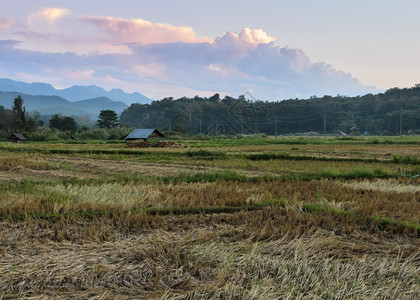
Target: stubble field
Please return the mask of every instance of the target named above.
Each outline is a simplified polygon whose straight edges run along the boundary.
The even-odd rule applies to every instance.
[[[133,148],[121,143],[103,143],[97,142],[0,144],[0,299],[420,299],[420,142],[419,138],[283,138],[208,139],[179,141],[187,148]]]

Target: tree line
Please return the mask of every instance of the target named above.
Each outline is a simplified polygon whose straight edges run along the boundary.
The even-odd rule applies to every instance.
[[[95,127],[105,130],[113,129],[113,133],[108,134],[96,130],[96,135],[100,137],[117,138],[127,132],[127,128],[156,128],[162,131],[172,131],[194,135],[199,134],[210,135],[257,134],[277,135],[295,133],[307,133],[334,134],[340,131],[350,133],[355,127],[359,133],[368,132],[375,135],[415,134],[420,134],[420,84],[410,88],[393,88],[377,95],[370,94],[355,97],[337,96],[312,97],[305,100],[294,99],[272,102],[246,99],[244,95],[235,98],[228,96],[221,98],[219,94],[208,97],[184,97],[177,99],[170,97],[147,104],[134,103],[119,115],[114,110],[101,110]],[[20,132],[34,135],[42,129],[44,133],[47,128],[61,132],[84,134],[87,137],[95,138],[95,134],[89,131],[94,129],[79,124],[74,117],[55,114],[49,118],[48,124],[44,124],[38,112],[26,112],[23,99],[19,96],[14,100],[12,109],[6,109],[0,105],[0,132]]]
[[[85,125],[80,125],[77,121],[76,117],[68,116],[64,116],[57,114],[52,115],[48,121],[48,127],[41,119],[42,116],[36,111],[26,112],[24,104],[24,99],[20,96],[14,99],[12,109],[6,109],[0,105],[0,139],[6,139],[12,132],[17,133],[22,133],[34,140],[50,140],[65,139],[69,137],[69,134],[76,134],[87,139],[118,139],[127,133],[127,126],[119,128],[118,115],[114,110],[102,110],[98,116],[96,124],[99,129],[91,128]]]
[[[396,135],[400,133],[420,133],[420,85],[410,88],[394,88],[376,95],[370,94],[355,97],[337,96],[312,97],[306,100],[292,99],[275,102],[247,100],[244,95],[234,98],[227,96],[221,99],[219,93],[208,98],[198,97],[190,98],[184,97],[177,99],[167,98],[147,104],[133,104],[121,113],[120,124],[141,128],[157,128],[164,131],[177,131],[192,134],[248,134],[263,133],[269,135],[315,132],[322,134],[334,134],[341,131],[349,133],[355,128],[362,133],[367,132],[371,134]]]

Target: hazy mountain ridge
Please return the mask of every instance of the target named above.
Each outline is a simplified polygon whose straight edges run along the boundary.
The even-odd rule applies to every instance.
[[[137,92],[133,93],[127,93],[120,89],[113,89],[109,91],[95,85],[85,86],[80,86],[76,85],[65,89],[55,89],[52,85],[45,83],[27,83],[4,78],[0,78],[0,91],[7,92],[17,92],[29,95],[58,96],[72,102],[89,99],[105,97],[112,101],[123,102],[128,105],[132,103],[139,103],[144,104],[151,103],[153,100]]]
[[[25,107],[27,112],[35,110],[42,114],[50,115],[58,113],[67,116],[76,115],[81,116],[88,115],[92,120],[96,120],[101,110],[111,109],[115,111],[119,114],[129,106],[121,101],[114,101],[105,97],[101,97],[90,99],[72,102],[58,96],[36,95],[31,95],[20,92],[4,92],[0,91],[0,106],[11,109],[13,105],[13,100],[19,95],[23,98]]]

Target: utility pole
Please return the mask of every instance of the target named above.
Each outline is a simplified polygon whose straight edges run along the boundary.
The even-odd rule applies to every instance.
[[[202,121],[200,118],[200,134],[202,134]]]
[[[241,122],[241,134],[244,135],[243,121],[242,119]]]
[[[326,135],[326,109],[324,104],[324,120],[323,125],[324,131],[324,135]]]
[[[278,132],[277,115],[275,118],[275,137],[277,137]]]
[[[402,140],[402,104],[400,104],[400,137]]]

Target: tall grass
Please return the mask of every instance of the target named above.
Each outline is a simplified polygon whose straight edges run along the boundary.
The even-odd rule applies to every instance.
[[[393,155],[393,162],[398,163],[410,164],[415,165],[420,165],[420,158],[419,156],[409,155]]]
[[[313,142],[352,145],[340,147],[294,147],[303,157],[295,159],[274,148],[242,148],[216,149],[222,141],[213,141],[215,146],[199,148],[210,141],[197,142],[198,150],[126,150],[119,144],[53,144],[0,145],[0,170],[0,298],[31,298],[35,297],[97,299],[338,299],[418,299],[420,294],[418,274],[420,254],[418,246],[420,227],[419,178],[410,175],[417,169],[416,147],[407,149],[397,143],[380,145],[387,161],[343,161],[347,158],[376,158],[366,151],[377,148],[364,146],[366,139],[349,140],[315,139]],[[242,143],[275,143],[279,141],[267,138]],[[19,169],[22,147],[24,151],[24,168]],[[310,137],[297,142],[310,143]],[[406,157],[394,159],[392,153]],[[48,150],[57,149],[53,156]]]

